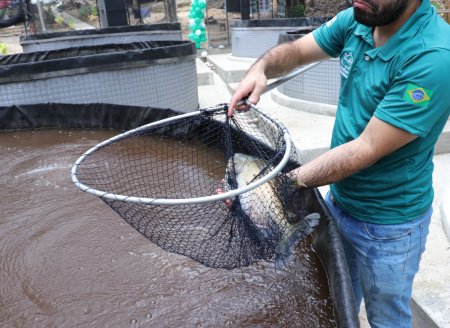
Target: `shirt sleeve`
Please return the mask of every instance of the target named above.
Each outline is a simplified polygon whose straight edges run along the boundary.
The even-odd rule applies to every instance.
[[[378,118],[392,125],[407,131],[415,135],[422,137],[426,137],[437,121],[442,120],[443,116],[449,117],[450,109],[450,92],[449,87],[450,65],[450,51],[442,49],[431,49],[431,50],[411,58],[398,69],[397,75],[394,79],[391,87],[376,109],[374,115]]]
[[[345,39],[348,34],[353,21],[353,8],[348,9],[338,13],[333,19],[325,23],[315,30],[313,31],[313,35],[316,41],[322,49],[324,51],[330,56],[335,58],[339,56],[343,48],[345,43]]]

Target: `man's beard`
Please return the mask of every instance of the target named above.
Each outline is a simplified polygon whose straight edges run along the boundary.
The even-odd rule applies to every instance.
[[[370,0],[364,0],[372,7],[363,9],[355,7],[354,10],[354,16],[356,21],[367,26],[373,27],[386,25],[396,20],[406,9],[409,1],[407,0],[392,0],[388,3],[384,5],[380,9],[380,4],[378,1]]]

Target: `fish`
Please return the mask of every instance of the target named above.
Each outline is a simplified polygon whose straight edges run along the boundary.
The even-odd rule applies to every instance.
[[[311,213],[295,223],[291,223],[295,214],[284,209],[282,201],[276,191],[276,181],[272,179],[262,185],[249,191],[238,195],[233,201],[233,206],[240,206],[240,209],[246,214],[259,230],[264,238],[273,238],[276,234],[278,241],[275,250],[275,267],[277,270],[287,266],[294,254],[294,249],[298,242],[313,231],[320,221],[320,215],[317,213]],[[256,157],[241,153],[235,153],[229,160],[227,164],[224,181],[225,191],[238,188],[243,188],[253,181],[267,165],[265,161]],[[233,189],[231,186],[232,180],[233,166],[236,184]]]

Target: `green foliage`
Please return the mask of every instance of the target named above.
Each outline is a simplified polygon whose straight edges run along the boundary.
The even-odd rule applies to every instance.
[[[7,53],[7,49],[8,51],[6,44],[2,43],[0,43],[0,55],[6,55]]]
[[[64,18],[61,16],[59,15],[55,17],[54,20],[57,25],[62,26],[64,23]]]
[[[98,16],[98,9],[96,5],[91,5],[91,15],[94,16]]]
[[[79,17],[82,19],[87,19],[91,14],[91,6],[81,6],[78,11]]]
[[[438,1],[433,1],[433,0],[429,2],[431,2],[431,6],[432,4],[436,9],[437,10],[441,9],[440,8]]]
[[[55,15],[54,15],[50,5],[48,5],[43,7],[44,15],[44,20],[47,22],[51,22],[55,21]]]
[[[91,21],[95,20],[98,16],[98,12],[97,7],[96,5],[83,5],[85,6],[81,6],[78,10],[78,14],[80,19],[85,21],[87,20]]]
[[[306,9],[304,4],[296,4],[292,9],[292,17],[305,17],[305,13]]]

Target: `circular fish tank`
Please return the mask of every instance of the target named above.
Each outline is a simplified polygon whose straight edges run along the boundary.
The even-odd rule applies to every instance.
[[[198,109],[198,100],[195,44],[189,41],[145,41],[141,42],[67,48],[56,50],[25,53],[0,57],[0,106],[42,103],[73,103],[77,104],[104,103],[139,106],[152,106],[162,108],[169,108],[181,112],[189,112]]]
[[[255,20],[243,20],[234,22],[230,29],[232,34],[232,51],[231,55],[237,57],[244,57],[257,58],[274,46],[277,45],[279,34],[285,32],[300,28],[311,29],[318,27],[330,19],[332,17],[306,17],[304,18],[267,19]]]
[[[314,103],[329,105],[330,109],[326,113],[334,116],[335,110],[331,109],[336,106],[339,98],[340,84],[339,61],[338,59],[329,59],[319,64],[303,74],[296,77],[284,83],[277,88],[277,91],[281,94],[294,100],[305,101],[310,102],[312,107]]]
[[[60,32],[29,34],[20,38],[20,44],[25,52],[46,51],[66,48],[109,44],[128,43],[146,41],[181,41],[182,39],[180,23],[166,23],[162,24],[140,25],[111,27],[86,30],[79,30]]]
[[[335,115],[336,107],[338,103],[339,97],[341,79],[339,71],[339,59],[330,59],[323,62],[302,74],[295,77],[279,86],[276,93],[272,93],[273,99],[279,103],[288,106],[301,106],[302,110],[329,115]],[[313,31],[314,29],[300,29],[284,32],[279,34],[278,44],[294,41]]]

